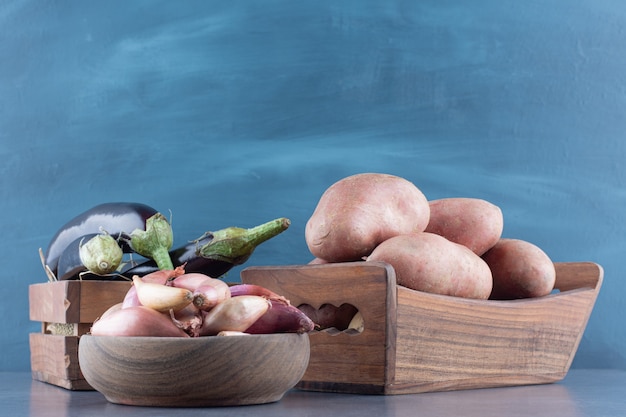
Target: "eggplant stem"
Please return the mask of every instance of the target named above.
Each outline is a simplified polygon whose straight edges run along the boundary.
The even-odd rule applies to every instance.
[[[173,234],[171,226],[167,219],[162,214],[158,213],[146,220],[146,226],[145,230],[136,229],[131,233],[130,244],[134,251],[140,255],[153,259],[160,270],[173,270],[174,268],[169,252],[173,243]]]
[[[157,264],[157,265],[160,270],[174,270],[174,267],[171,258],[169,254],[168,248],[162,247],[155,247],[152,253],[152,258]]]
[[[247,261],[257,246],[281,233],[290,226],[290,220],[286,218],[278,218],[249,229],[234,227],[229,227],[212,233],[214,238],[209,242],[197,249],[198,255],[205,258],[228,262],[234,265],[240,265]],[[200,240],[208,234],[206,234],[197,239]]]

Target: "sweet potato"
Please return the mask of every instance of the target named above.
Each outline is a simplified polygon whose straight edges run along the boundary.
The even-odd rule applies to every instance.
[[[547,254],[537,246],[525,240],[502,238],[482,256],[491,269],[493,278],[493,290],[490,298],[500,300],[537,297],[547,295],[554,289],[556,274],[554,264]]]
[[[445,198],[429,201],[430,211],[430,221],[425,231],[438,234],[452,241],[466,246],[479,256],[496,244],[501,237],[503,230],[503,214],[499,207],[483,199],[471,198]]]
[[[363,173],[344,178],[331,185],[322,195],[312,215],[307,222],[305,230],[305,240],[310,251],[315,257],[331,262],[358,261],[369,255],[377,245],[393,236],[422,231],[426,228],[430,215],[430,209],[426,197],[412,182],[394,175],[375,173]]]
[[[395,271],[397,284],[416,290],[431,293],[477,299],[487,299],[491,293],[492,287],[492,279],[491,272],[487,264],[477,255],[465,246],[452,242],[437,234],[425,232],[395,236],[379,244],[367,259],[367,261],[382,261],[391,265]]]

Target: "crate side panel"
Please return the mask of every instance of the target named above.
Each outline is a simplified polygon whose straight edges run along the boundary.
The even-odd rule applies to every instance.
[[[110,307],[123,301],[126,294],[131,286],[131,282],[121,281],[83,281],[80,290],[80,316],[79,323],[92,323],[106,311]]]
[[[29,309],[30,319],[34,321],[64,323],[75,323],[79,322],[80,310],[80,282],[74,281],[58,281],[56,282],[51,282],[32,284],[29,287]]]
[[[455,389],[480,388],[491,386],[553,382],[562,379],[568,371],[571,356],[575,351],[579,336],[584,329],[588,308],[595,296],[594,291],[590,289],[552,296],[541,299],[500,302],[477,302],[420,294],[407,290],[400,290],[398,298],[398,332],[396,372],[394,384],[400,386],[411,386],[414,392]]]
[[[328,303],[339,306],[343,303],[353,304],[363,316],[365,328],[361,334],[336,333],[325,331],[315,331],[310,333],[311,353],[309,365],[299,387],[315,386],[315,390],[324,390],[324,383],[328,383],[329,390],[334,390],[343,384],[353,384],[353,387],[376,385],[383,386],[388,373],[387,352],[388,348],[387,321],[387,303],[388,280],[386,268],[379,265],[360,263],[271,267],[250,267],[242,272],[242,282],[263,286],[285,296],[294,305],[308,304],[316,308]]]
[[[31,320],[52,323],[92,323],[107,309],[113,305],[122,302],[132,283],[124,281],[59,281],[43,283],[29,285],[29,311]]]
[[[78,346],[79,338],[75,336],[65,336],[36,333],[30,333],[29,338],[31,357],[31,371],[34,379],[63,387],[69,389],[81,390],[92,389],[85,381],[79,366],[78,357]]]

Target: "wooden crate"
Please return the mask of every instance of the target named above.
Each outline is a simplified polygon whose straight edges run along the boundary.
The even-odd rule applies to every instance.
[[[78,345],[80,336],[88,332],[93,322],[109,307],[122,301],[130,286],[130,282],[116,281],[57,281],[29,285],[29,312],[31,320],[41,322],[41,332],[29,334],[31,358],[31,370],[33,379],[62,387],[71,390],[89,390],[93,389],[85,380],[80,370],[78,359]]]
[[[509,301],[473,300],[420,292],[396,285],[395,272],[389,264],[368,262],[317,265],[247,267],[241,274],[242,282],[258,284],[284,295],[295,305],[308,304],[316,308],[328,303],[338,306],[346,302],[357,307],[364,320],[363,332],[329,330],[315,331],[310,334],[311,352],[309,367],[297,387],[304,390],[385,395],[550,383],[563,379],[568,371],[580,342],[603,279],[603,268],[592,262],[556,263],[558,292],[539,298]]]

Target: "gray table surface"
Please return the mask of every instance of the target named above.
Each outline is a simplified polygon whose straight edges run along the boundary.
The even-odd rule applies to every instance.
[[[200,416],[241,416],[272,417],[375,416],[471,416],[489,417],[544,416],[549,417],[626,416],[626,370],[595,370],[571,369],[564,380],[554,384],[407,395],[379,396],[322,393],[291,390],[280,401],[270,404],[235,407],[178,408],[160,408],[127,406],[108,403],[100,393],[95,391],[71,391],[55,386],[32,380],[30,373],[0,372],[0,399],[3,415],[14,417],[29,416],[79,416],[92,417],[107,416],[124,417],[147,416],[153,417]]]

